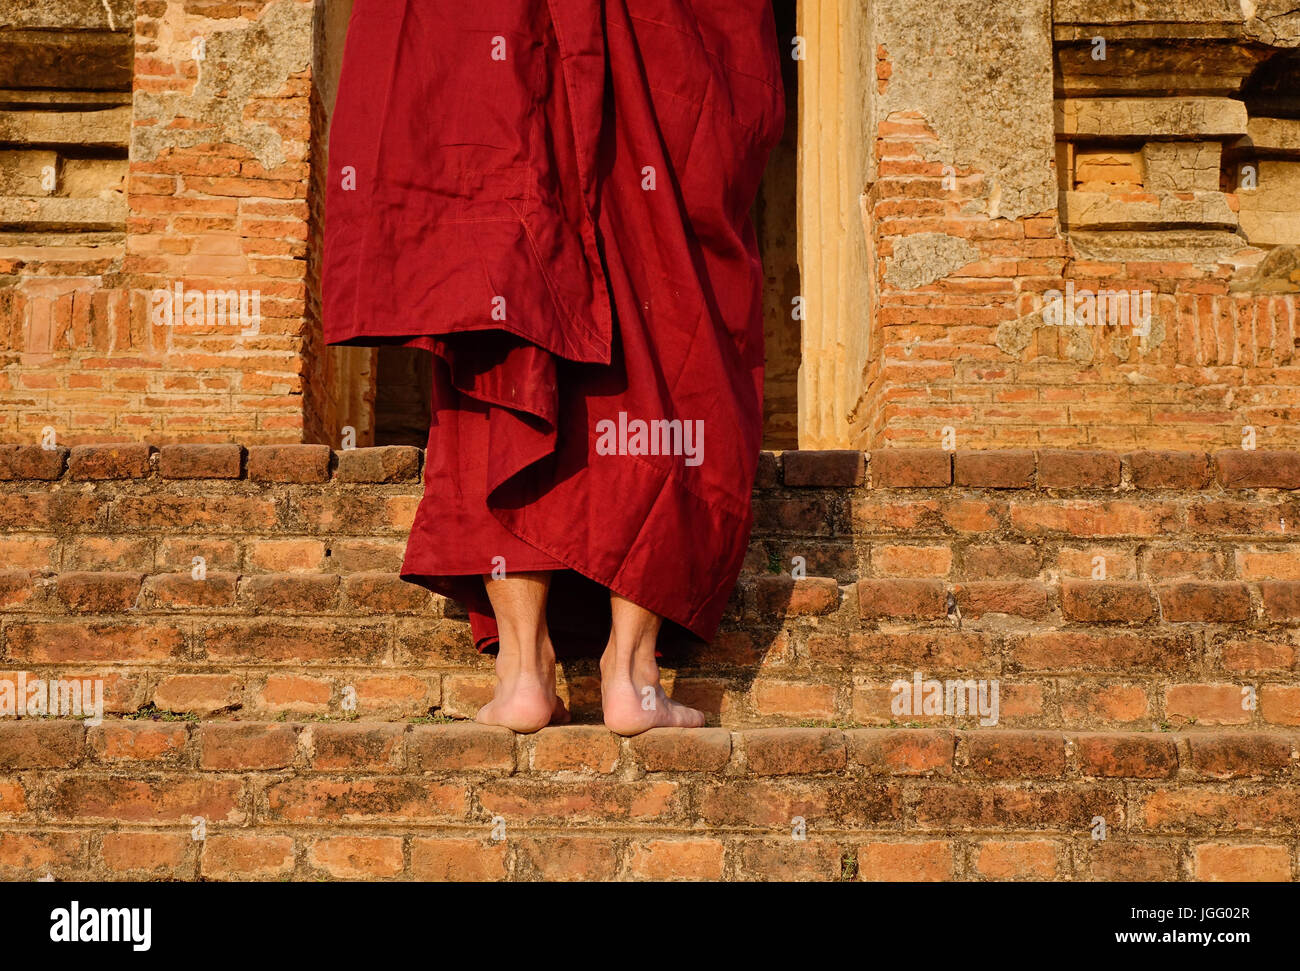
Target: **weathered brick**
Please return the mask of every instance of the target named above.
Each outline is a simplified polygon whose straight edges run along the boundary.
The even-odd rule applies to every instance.
[[[985,877],[996,879],[1030,881],[1047,881],[1057,878],[1057,861],[1061,851],[1057,843],[1045,840],[1022,841],[986,840],[976,843],[973,860],[976,871]]]
[[[828,487],[837,486],[848,487],[861,485],[865,478],[865,458],[862,452],[848,450],[797,450],[784,452],[782,456],[784,484],[791,487]]]
[[[1050,732],[1001,731],[961,732],[962,743],[966,748],[970,771],[977,776],[994,779],[1027,777],[1050,778],[1062,776],[1065,765],[1065,744],[1062,734]]]
[[[704,838],[675,838],[671,839],[654,839],[636,843],[629,848],[627,859],[627,875],[636,880],[665,881],[700,880],[717,881],[724,878],[724,845],[720,840]]]
[[[843,733],[834,729],[798,728],[777,728],[746,731],[743,735],[747,764],[750,772],[757,775],[809,774],[842,770],[846,764],[846,753]]]
[[[1035,453],[1027,450],[1000,449],[987,451],[960,450],[954,453],[954,483],[959,486],[983,488],[1029,489],[1034,487],[1036,463]]]
[[[1080,772],[1087,776],[1106,778],[1170,778],[1177,772],[1178,764],[1177,748],[1172,738],[1158,735],[1125,733],[1121,734],[1098,733],[1078,735],[1074,739]]]
[[[905,775],[947,774],[952,771],[956,740],[954,734],[948,731],[927,729],[858,729],[845,732],[848,759],[852,763],[863,766],[874,774]]]
[[[1106,452],[1075,450],[1044,450],[1037,453],[1038,486],[1045,489],[1080,489],[1113,488],[1119,486],[1121,473],[1121,460],[1117,454]]]
[[[732,746],[731,733],[724,729],[685,729],[663,728],[654,729],[634,737],[630,742],[635,758],[646,771],[695,772],[720,772],[730,759]]]
[[[1238,583],[1188,582],[1159,587],[1158,592],[1162,613],[1165,621],[1178,622],[1239,623],[1249,621],[1251,612],[1250,594],[1245,584]]]
[[[308,861],[311,866],[341,880],[368,880],[397,877],[405,867],[401,837],[378,837],[349,835],[324,838],[314,841],[308,851]]]
[[[165,479],[239,479],[242,471],[243,448],[236,444],[174,444],[161,446],[159,458],[159,474]]]
[[[203,725],[198,729],[199,768],[210,770],[262,770],[286,768],[293,764],[297,751],[297,733],[290,725],[270,725],[213,723]]]
[[[872,487],[877,488],[909,488],[946,487],[952,484],[952,453],[938,449],[887,449],[870,453],[868,464]]]
[[[532,741],[532,770],[537,771],[565,771],[611,773],[619,760],[620,744],[619,738],[602,726],[585,726],[571,725],[546,727],[536,734]]]
[[[61,478],[69,452],[67,448],[60,446],[48,449],[38,445],[0,444],[0,481],[15,480],[37,480],[52,481]]]
[[[413,879],[436,882],[457,881],[487,881],[504,879],[507,875],[506,840],[484,841],[465,838],[414,838],[411,844],[411,870]]]
[[[1243,489],[1260,488],[1300,489],[1300,451],[1234,450],[1215,453],[1218,481],[1226,487]]]
[[[1130,469],[1133,485],[1140,489],[1186,489],[1195,490],[1203,488],[1210,479],[1210,461],[1206,453],[1171,451],[1146,450],[1129,453],[1124,459]]]
[[[150,463],[151,447],[145,444],[127,443],[128,444],[81,445],[73,447],[70,453],[68,467],[71,478],[78,480],[103,480],[143,478],[150,474]]]
[[[324,445],[258,445],[248,447],[247,470],[248,478],[255,481],[289,483],[320,483],[328,481],[332,453],[329,447]]]
[[[860,617],[865,620],[886,619],[934,619],[946,617],[947,613],[945,586],[942,581],[926,579],[867,579],[858,581],[857,588]]]
[[[1262,733],[1229,732],[1231,733],[1193,734],[1188,736],[1191,766],[1197,772],[1223,779],[1265,776],[1285,772],[1292,766],[1292,743],[1289,737]]]
[[[409,764],[412,771],[420,772],[465,770],[493,772],[512,772],[515,766],[514,735],[508,729],[474,724],[450,724],[433,726],[414,726],[408,741]]]
[[[928,882],[953,880],[954,870],[953,861],[954,851],[952,843],[942,840],[920,842],[875,842],[862,845],[857,850],[858,874],[860,880],[868,882]]]
[[[1156,602],[1150,587],[1143,583],[1116,581],[1066,581],[1061,584],[1061,599],[1062,611],[1066,619],[1089,623],[1143,623],[1154,619],[1156,614]]]
[[[110,573],[88,572],[61,573],[56,580],[56,595],[70,610],[89,613],[117,613],[134,608],[143,583],[143,575],[139,573],[114,572]]]
[[[1195,878],[1202,881],[1250,882],[1255,881],[1289,882],[1293,879],[1289,848],[1284,845],[1206,843],[1196,846],[1193,853],[1193,863]]]
[[[335,453],[337,464],[335,479],[340,482],[363,483],[384,483],[417,481],[419,475],[422,450],[411,446],[386,446],[343,450]]]

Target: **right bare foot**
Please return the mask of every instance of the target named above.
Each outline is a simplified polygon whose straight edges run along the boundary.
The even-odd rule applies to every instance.
[[[657,664],[652,661],[635,664],[633,671],[628,671],[626,665],[620,664],[607,654],[601,661],[602,679],[601,686],[604,723],[614,733],[626,736],[636,735],[655,727],[702,727],[707,723],[704,713],[669,698],[661,685]]]
[[[534,733],[549,724],[565,724],[572,718],[556,692],[556,673],[553,652],[549,657],[543,658],[540,668],[520,669],[518,663],[504,663],[498,655],[497,670],[498,677],[493,699],[481,708],[474,718],[478,723],[505,727],[520,733]]]

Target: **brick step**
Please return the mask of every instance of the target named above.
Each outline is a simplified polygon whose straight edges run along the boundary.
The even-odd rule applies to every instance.
[[[809,728],[658,730],[625,740],[597,726],[550,727],[530,737],[472,724],[400,724],[372,721],[247,723],[111,719],[90,727],[67,719],[0,721],[0,876],[6,879],[400,879],[1080,879],[1291,879],[1300,874],[1299,732],[1191,731],[1161,733]]]
[[[760,459],[752,546],[722,629],[713,645],[667,659],[673,692],[728,727],[804,723],[976,726],[978,718],[896,707],[899,683],[968,682],[998,687],[999,727],[1137,730],[1183,725],[1263,728],[1300,725],[1300,563],[1294,529],[1300,518],[1300,452],[919,451],[765,453]],[[464,614],[396,576],[421,487],[421,451],[403,446],[334,452],[324,446],[167,445],[136,444],[65,447],[0,446],[0,675],[103,678],[110,714],[151,709],[236,720],[355,712],[367,718],[470,717],[491,691],[490,665],[471,651]],[[565,694],[580,716],[597,711],[598,687],[591,662],[564,667]]]

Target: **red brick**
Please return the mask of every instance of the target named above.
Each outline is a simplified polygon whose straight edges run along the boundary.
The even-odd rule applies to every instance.
[[[396,573],[367,572],[349,575],[344,578],[344,591],[348,604],[355,610],[361,613],[395,614],[404,613],[427,613],[434,601],[432,593],[424,587],[405,581]]]
[[[986,614],[1003,614],[1031,618],[1043,618],[1048,612],[1048,589],[1044,584],[1027,581],[970,581],[954,585],[953,592],[965,619],[978,619]]]
[[[297,754],[297,734],[292,726],[226,723],[213,723],[200,726],[198,731],[199,757],[199,768],[209,770],[264,770],[291,767]]]
[[[189,861],[190,849],[197,844],[187,835],[140,832],[110,832],[103,835],[101,846],[101,857],[106,867],[113,871],[138,877],[169,877],[175,879],[191,879],[193,866]]]
[[[967,751],[970,772],[984,778],[1053,778],[1063,775],[1065,763],[1065,748],[1063,736],[1057,732],[999,731],[962,732],[960,736]]]
[[[1121,473],[1121,461],[1118,455],[1106,452],[1075,450],[1043,450],[1037,453],[1038,484],[1041,489],[1072,489],[1113,488],[1119,486]]]
[[[69,473],[71,478],[79,480],[100,480],[142,478],[149,476],[151,447],[145,444],[128,443],[105,445],[83,445],[73,447],[69,457]]]
[[[613,771],[619,759],[620,740],[603,726],[570,726],[543,727],[532,739],[532,770],[537,771],[562,771],[608,773]]]
[[[437,882],[458,881],[478,882],[505,879],[507,874],[506,841],[483,841],[465,838],[414,838],[411,845],[411,867],[413,879]]]
[[[1258,777],[1285,772],[1292,766],[1292,743],[1289,737],[1262,733],[1230,732],[1222,733],[1191,734],[1187,737],[1191,759],[1191,767],[1200,773],[1222,779]]]
[[[1289,848],[1283,845],[1237,844],[1209,843],[1196,846],[1193,855],[1194,878],[1201,881],[1226,882],[1288,882],[1293,879]]]
[[[1137,843],[1117,839],[1112,835],[1110,839],[1087,842],[1085,850],[1088,856],[1086,867],[1088,878],[1095,881],[1128,882],[1172,881],[1180,879],[1177,849],[1168,846]]]
[[[627,875],[633,879],[653,881],[695,880],[717,881],[723,879],[724,844],[719,840],[703,838],[678,838],[674,839],[655,839],[633,844],[628,851]]]
[[[243,448],[235,444],[173,444],[164,446],[160,449],[159,468],[163,479],[239,479],[242,471]]]
[[[1038,547],[1026,544],[1001,544],[994,545],[966,547],[960,554],[961,564],[958,575],[972,579],[993,579],[1007,577],[1036,578],[1042,570],[1042,554]]]
[[[618,863],[616,847],[610,838],[594,837],[554,837],[528,838],[517,841],[522,866],[543,881],[609,881],[617,875]]]
[[[782,456],[784,480],[785,486],[796,487],[819,486],[826,487],[848,487],[862,485],[865,479],[865,463],[863,453],[849,450],[795,450],[784,452]]]
[[[680,772],[720,772],[730,759],[732,745],[730,732],[724,729],[685,729],[663,728],[654,729],[633,738],[631,744],[635,758],[647,772],[667,771]]]
[[[1013,643],[1012,654],[1017,663],[1029,670],[1055,671],[1076,670],[1105,670],[1126,671],[1140,669],[1166,671],[1190,668],[1196,646],[1190,635],[1162,633],[1047,631],[1028,635]]]
[[[314,842],[308,852],[308,859],[311,866],[341,880],[369,880],[395,877],[401,874],[404,868],[403,846],[401,837],[372,837],[347,835],[321,839]]]
[[[1102,778],[1169,778],[1176,774],[1178,767],[1177,747],[1172,737],[1158,735],[1125,733],[1127,734],[1082,734],[1074,738],[1080,771],[1083,775]]]
[[[1035,480],[1035,453],[1027,450],[998,450],[984,451],[959,450],[954,455],[954,484],[974,488],[997,488],[1020,489],[1033,488]]]
[[[915,775],[948,774],[952,771],[955,749],[955,735],[949,731],[926,729],[860,729],[845,732],[848,758],[853,764],[865,766],[870,773],[907,776]]]
[[[473,724],[451,724],[431,726],[414,726],[408,741],[410,769],[417,772],[459,771],[510,772],[515,768],[514,735],[506,728]]]
[[[98,761],[110,763],[154,762],[159,763],[178,763],[184,753],[189,737],[189,728],[185,723],[137,721],[106,722],[91,730],[89,738],[90,747]]]
[[[238,825],[246,820],[246,801],[242,780],[211,777],[160,776],[147,779],[96,776],[79,773],[50,784],[49,811],[54,818],[87,822],[142,823],[189,826],[193,817],[202,816],[210,826],[223,823]]]
[[[1266,685],[1261,688],[1259,695],[1259,705],[1261,714],[1265,721],[1272,724],[1293,725],[1300,725],[1300,686],[1284,685]]]
[[[260,613],[297,612],[323,612],[333,605],[336,600],[341,578],[333,574],[289,573],[278,573],[244,577],[240,584],[240,594],[252,609]]]
[[[140,592],[143,578],[141,573],[125,573],[70,572],[58,575],[56,582],[56,596],[71,610],[90,613],[114,613],[126,611],[134,607]]]
[[[810,838],[799,840],[786,838],[778,840],[749,840],[740,844],[740,866],[747,879],[778,882],[811,881],[837,881],[841,879],[842,857],[839,845],[829,840]]]
[[[925,579],[870,579],[858,581],[859,615],[863,620],[887,619],[933,619],[944,618],[947,614],[945,585],[942,581]]]
[[[952,468],[951,453],[938,449],[888,449],[870,453],[868,466],[871,476],[871,483],[874,488],[885,488],[946,487],[952,484]]]
[[[332,693],[331,682],[320,678],[283,674],[271,674],[267,679],[258,696],[260,706],[273,712],[323,713],[328,710]]]
[[[1167,715],[1173,719],[1211,725],[1232,725],[1249,723],[1252,712],[1247,706],[1250,698],[1244,692],[1242,686],[1230,684],[1175,684],[1165,688],[1165,704]]]
[[[640,823],[677,817],[684,807],[685,793],[677,782],[644,780],[630,783],[597,778],[578,788],[568,782],[519,778],[486,780],[478,791],[479,804],[489,816],[502,815],[508,819],[562,821],[567,825],[580,823],[623,824],[634,822]]]
[[[339,482],[370,483],[414,482],[418,480],[422,453],[420,449],[410,446],[385,446],[342,450],[335,453],[337,462],[335,478]]]
[[[1011,841],[987,840],[976,844],[973,861],[976,871],[983,876],[995,879],[1030,881],[1049,881],[1057,878],[1058,844],[1046,840],[1028,841]]]
[[[743,734],[748,770],[755,775],[809,774],[842,770],[846,764],[845,744],[843,735],[839,730],[810,728],[774,728],[747,731]]]
[[[36,480],[51,481],[60,479],[70,450],[61,446],[49,449],[36,445],[0,444],[0,480]]]
[[[367,822],[389,825],[396,823],[463,820],[468,809],[468,790],[463,784],[416,778],[377,777],[373,778],[339,779],[297,777],[278,781],[268,786],[266,793],[267,819],[279,823],[304,823],[316,825]]]
[[[1141,623],[1155,619],[1155,601],[1150,587],[1144,583],[1116,581],[1077,581],[1065,580],[1061,586],[1062,612],[1067,619],[1089,623]]]
[[[781,618],[827,614],[836,610],[840,603],[840,592],[838,584],[834,579],[815,577],[795,579],[782,575],[772,576],[760,576],[754,581],[757,606],[760,618],[779,622]]]
[[[85,730],[79,722],[23,718],[16,720],[0,720],[0,771],[13,771],[31,769],[67,768],[81,762]]]
[[[319,483],[328,481],[332,453],[329,447],[324,445],[261,445],[248,447],[247,473],[250,480],[268,482],[297,483]]]
[[[1158,591],[1163,617],[1166,621],[1175,622],[1239,623],[1249,621],[1251,612],[1250,596],[1246,585],[1241,583],[1188,582],[1163,586]]]
[[[190,573],[162,574],[149,577],[144,584],[145,599],[148,603],[165,608],[234,607],[236,600],[236,586],[237,578],[234,574],[209,572],[202,581],[194,579]]]
[[[1218,481],[1227,488],[1249,489],[1258,488],[1300,489],[1300,452],[1291,451],[1236,450],[1218,452],[1214,456],[1217,467]]]
[[[873,572],[880,578],[924,578],[945,576],[951,569],[953,556],[950,548],[946,546],[911,546],[882,544],[871,546],[871,560]]]
[[[360,722],[353,724],[320,724],[309,727],[311,742],[311,764],[314,769],[322,771],[337,771],[348,770],[374,772],[393,772],[401,769],[404,752],[405,724],[399,723]]]
[[[953,879],[953,845],[947,841],[937,840],[924,842],[874,842],[859,846],[857,854],[859,880],[871,882],[926,882],[949,881]]]
[[[835,713],[835,689],[833,685],[822,683],[809,683],[761,679],[754,684],[751,691],[754,707],[759,715],[793,718],[831,719]],[[692,704],[691,698],[676,694],[676,698],[684,703]]]
[[[152,701],[161,710],[203,714],[238,706],[242,693],[242,681],[235,676],[214,674],[179,674],[166,677],[157,685]]]
[[[270,880],[290,875],[294,868],[294,846],[292,838],[287,836],[237,835],[218,835],[210,835],[203,843],[201,865],[202,874],[209,879],[232,881]]]
[[[1292,623],[1300,621],[1300,581],[1268,581],[1259,583],[1259,588],[1266,618],[1273,623]]]
[[[1129,467],[1134,487],[1141,489],[1201,489],[1208,483],[1210,476],[1210,463],[1207,454],[1196,452],[1146,450],[1133,452],[1124,457]]]

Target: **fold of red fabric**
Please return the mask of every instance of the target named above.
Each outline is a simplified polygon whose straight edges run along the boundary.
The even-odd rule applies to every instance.
[[[408,543],[402,575],[465,603],[480,647],[496,639],[482,576],[497,571],[556,570],[549,614],[558,649],[601,646],[608,627],[607,587],[703,639],[713,636],[744,558],[751,524],[749,501],[760,442],[762,371],[761,267],[749,214],[767,156],[781,134],[784,106],[772,14],[765,0],[487,0],[465,5],[436,0],[356,0],[331,135],[324,277],[326,339],[331,343],[403,342],[436,354],[424,493]]]

